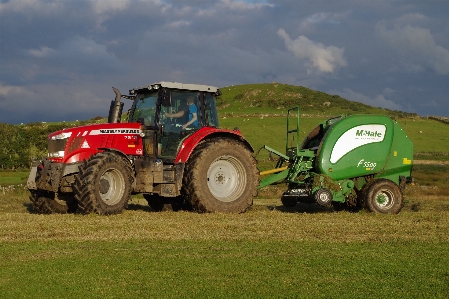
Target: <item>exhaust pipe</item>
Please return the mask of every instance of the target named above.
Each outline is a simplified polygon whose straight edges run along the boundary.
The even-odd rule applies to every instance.
[[[120,101],[121,97],[121,94],[119,90],[113,87],[112,88],[113,90],[116,95],[115,100],[111,102],[108,119],[108,123],[120,123],[121,121],[121,117],[123,109],[124,103]]]

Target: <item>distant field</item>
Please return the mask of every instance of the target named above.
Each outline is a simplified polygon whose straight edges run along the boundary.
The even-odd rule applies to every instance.
[[[29,170],[20,170],[18,171],[0,171],[0,186],[6,186],[13,185],[24,184],[28,178],[29,172]]]
[[[220,125],[231,129],[238,126],[242,132],[256,150],[265,145],[269,146],[285,153],[286,139],[286,117],[275,117],[271,116],[267,117],[261,117],[239,116],[237,117],[227,117],[220,120]],[[398,122],[414,144],[414,153],[424,152],[445,153],[447,154],[440,159],[449,160],[449,138],[443,138],[445,133],[449,127],[447,124],[429,119],[399,119]],[[300,117],[300,140],[302,141],[309,132],[320,123],[328,119],[330,117]],[[427,156],[427,159],[433,159],[432,155]]]

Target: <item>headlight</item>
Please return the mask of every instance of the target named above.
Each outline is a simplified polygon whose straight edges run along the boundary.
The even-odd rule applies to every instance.
[[[57,140],[69,138],[71,136],[72,132],[67,132],[65,133],[61,133],[57,135],[52,136],[51,139],[52,140]]]
[[[63,158],[64,156],[64,151],[58,151],[56,152],[48,153],[48,157],[55,158]]]

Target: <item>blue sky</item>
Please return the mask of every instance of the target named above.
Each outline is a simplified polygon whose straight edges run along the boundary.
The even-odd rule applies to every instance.
[[[219,87],[241,84],[275,82],[303,86],[374,106],[417,113],[422,116],[430,115],[449,116],[449,1],[365,0],[315,1],[304,0],[252,1],[223,0],[217,1],[191,0],[0,0],[0,122],[13,123],[25,123],[39,121],[67,121],[107,115],[110,101],[115,97],[111,86],[117,87],[124,93],[131,88],[159,81],[171,81],[212,85]]]

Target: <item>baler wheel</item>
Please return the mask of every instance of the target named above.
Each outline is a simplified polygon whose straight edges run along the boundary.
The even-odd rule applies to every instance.
[[[87,214],[93,212],[102,215],[117,214],[122,212],[127,206],[130,196],[132,180],[132,171],[130,163],[117,154],[113,153],[104,152],[93,156],[80,167],[80,171],[76,178],[75,189],[76,199],[78,200],[80,209],[83,214]]]
[[[250,150],[240,142],[232,139],[224,138],[218,138],[203,143],[198,146],[192,154],[186,164],[183,181],[184,194],[194,210],[202,212],[243,213],[253,204],[253,197],[257,194],[257,190],[259,173],[254,159]]]
[[[77,208],[77,202],[72,194],[63,194],[65,193],[57,194],[53,193],[55,192],[43,191],[33,191],[31,194],[30,199],[33,203],[33,207],[34,211],[40,214],[54,214],[52,213],[61,214],[72,213],[76,212]]]
[[[403,206],[403,196],[401,191],[397,185],[393,182],[389,180],[385,179],[379,179],[372,182],[368,187],[365,192],[364,197],[365,208],[369,211],[376,213],[387,214],[395,214],[399,213]]]

